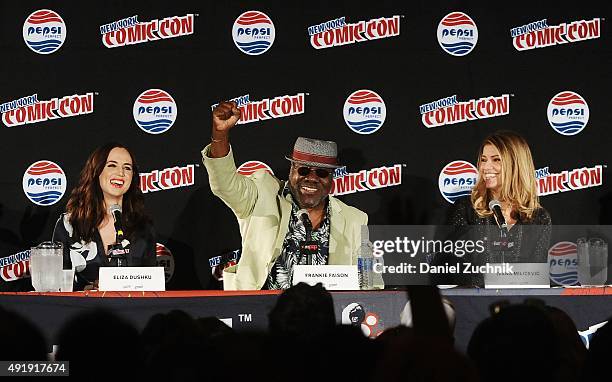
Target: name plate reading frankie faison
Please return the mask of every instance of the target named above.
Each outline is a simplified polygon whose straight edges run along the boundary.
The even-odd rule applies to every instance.
[[[302,281],[310,285],[314,285],[320,282],[326,290],[359,290],[357,269],[357,265],[295,265],[293,269],[293,286]]]
[[[99,267],[99,291],[165,291],[165,279],[163,267]]]

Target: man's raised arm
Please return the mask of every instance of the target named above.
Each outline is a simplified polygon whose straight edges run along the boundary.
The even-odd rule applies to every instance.
[[[208,155],[213,158],[225,157],[229,152],[230,148],[229,137],[229,130],[236,125],[241,116],[241,113],[234,102],[222,102],[213,110],[212,117],[211,147]]]

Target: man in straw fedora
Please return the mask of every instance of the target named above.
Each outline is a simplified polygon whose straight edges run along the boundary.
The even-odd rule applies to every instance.
[[[288,289],[291,285],[294,264],[306,264],[306,259],[300,255],[299,244],[305,238],[305,229],[300,219],[306,211],[312,226],[312,238],[320,244],[311,258],[311,263],[317,265],[347,265],[356,264],[356,257],[359,249],[361,227],[367,224],[367,214],[330,196],[334,169],[341,167],[337,157],[337,146],[335,142],[298,137],[291,155],[286,157],[291,163],[288,182],[282,181],[265,171],[260,170],[247,177],[237,173],[229,139],[229,131],[240,119],[240,111],[233,102],[222,102],[213,110],[211,143],[202,150],[203,162],[208,172],[211,190],[230,207],[238,219],[242,240],[242,254],[238,264],[227,268],[223,271],[224,290]]]

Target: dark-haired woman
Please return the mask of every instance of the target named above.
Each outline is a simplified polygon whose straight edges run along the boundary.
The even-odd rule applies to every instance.
[[[65,263],[70,264],[75,270],[76,279],[75,290],[97,288],[98,273],[100,267],[109,265],[108,247],[116,242],[116,234],[113,217],[110,212],[111,205],[119,205],[122,209],[122,225],[126,240],[123,244],[129,246],[127,266],[155,266],[156,262],[154,233],[151,221],[144,212],[144,198],[139,186],[139,176],[134,157],[126,147],[117,143],[108,143],[98,148],[90,155],[81,171],[78,183],[73,189],[67,205],[66,211],[57,222],[54,232],[54,240],[63,242]]]

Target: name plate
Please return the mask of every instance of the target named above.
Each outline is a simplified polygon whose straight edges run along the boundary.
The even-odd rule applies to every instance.
[[[99,267],[99,291],[165,291],[165,284],[164,267]]]
[[[293,285],[303,282],[313,286],[318,283],[322,283],[323,287],[328,290],[359,290],[357,269],[357,265],[295,265],[293,268]]]
[[[489,264],[492,266],[499,266],[505,269],[499,272],[484,273],[485,289],[524,288],[550,288],[549,263],[505,263],[503,264]]]

